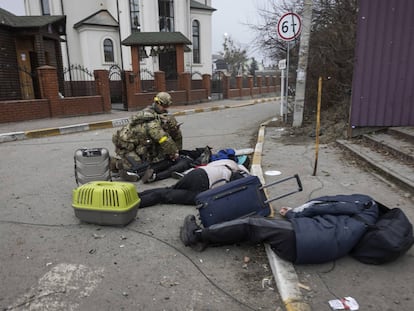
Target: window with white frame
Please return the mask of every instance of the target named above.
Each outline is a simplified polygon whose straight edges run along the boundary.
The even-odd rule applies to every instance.
[[[104,60],[107,63],[113,63],[114,61],[114,45],[112,40],[108,38],[103,41]]]
[[[200,24],[198,20],[194,20],[192,23],[192,39],[193,59],[193,63],[199,63],[201,62],[200,55]]]
[[[131,31],[133,32],[137,32],[141,31],[141,28],[139,16],[139,0],[130,0],[130,15]]]
[[[50,15],[50,13],[49,0],[41,0],[41,3],[42,15]]]
[[[160,31],[173,32],[174,32],[174,1],[172,0],[158,0],[159,16],[159,27]]]

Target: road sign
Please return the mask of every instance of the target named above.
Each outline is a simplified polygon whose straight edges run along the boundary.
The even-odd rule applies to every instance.
[[[300,17],[296,13],[288,12],[290,13],[286,13],[279,19],[278,26],[278,34],[281,39],[285,41],[291,41],[298,37],[301,31],[302,26]]]
[[[278,66],[279,70],[283,70],[286,69],[286,59],[282,59],[284,60],[281,60],[278,62]]]

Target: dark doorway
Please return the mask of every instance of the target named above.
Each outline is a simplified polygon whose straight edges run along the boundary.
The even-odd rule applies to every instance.
[[[221,71],[218,70],[214,72],[213,73],[211,80],[211,94],[212,100],[218,100],[223,99],[223,79],[224,73]]]
[[[165,72],[165,76],[166,80],[176,80],[178,76],[177,74],[176,53],[175,51],[167,51],[169,52],[164,52],[159,54],[159,70]]]
[[[128,110],[127,104],[126,93],[126,89],[124,78],[124,72],[119,65],[113,64],[109,69],[109,81],[111,98],[112,110]]]

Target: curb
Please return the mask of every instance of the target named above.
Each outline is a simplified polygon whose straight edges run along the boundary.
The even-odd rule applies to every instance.
[[[299,281],[295,270],[293,264],[280,258],[274,253],[269,244],[265,244],[265,249],[279,293],[281,297],[286,310],[289,311],[310,311],[311,309],[309,305],[304,300],[300,289],[298,285]],[[263,173],[261,166],[263,145],[265,138],[266,122],[260,126],[257,141],[254,152],[252,161],[251,170],[252,174],[258,176],[262,183],[265,184]],[[274,208],[271,206],[272,213],[269,217],[274,217]],[[266,190],[265,192],[267,198]]]
[[[102,129],[120,127],[129,123],[129,118],[120,118],[111,120],[88,123],[84,123],[72,125],[53,128],[49,128],[34,130],[6,133],[0,134],[0,143],[36,138],[47,137],[68,134],[79,132]],[[203,108],[189,109],[172,113],[175,116],[190,115],[190,114],[220,110],[232,108],[236,108],[277,100],[276,96],[271,98],[266,98],[253,100],[249,103],[231,106],[227,105],[215,106]]]

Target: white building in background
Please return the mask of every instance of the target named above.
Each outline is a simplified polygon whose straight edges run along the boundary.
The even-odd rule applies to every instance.
[[[66,15],[66,36],[62,37],[62,55],[64,67],[72,65],[80,65],[91,71],[97,69],[108,69],[115,64],[125,70],[132,70],[131,48],[122,44],[122,41],[129,37],[133,32],[151,33],[160,32],[157,36],[152,36],[153,44],[147,44],[140,58],[140,68],[154,72],[159,70],[164,71],[170,70],[169,66],[174,63],[175,52],[162,45],[160,38],[167,38],[169,32],[175,32],[192,43],[184,54],[184,70],[188,72],[199,72],[203,74],[211,74],[212,68],[212,26],[212,15],[215,9],[211,7],[211,0],[67,0],[24,0],[26,15]]]

